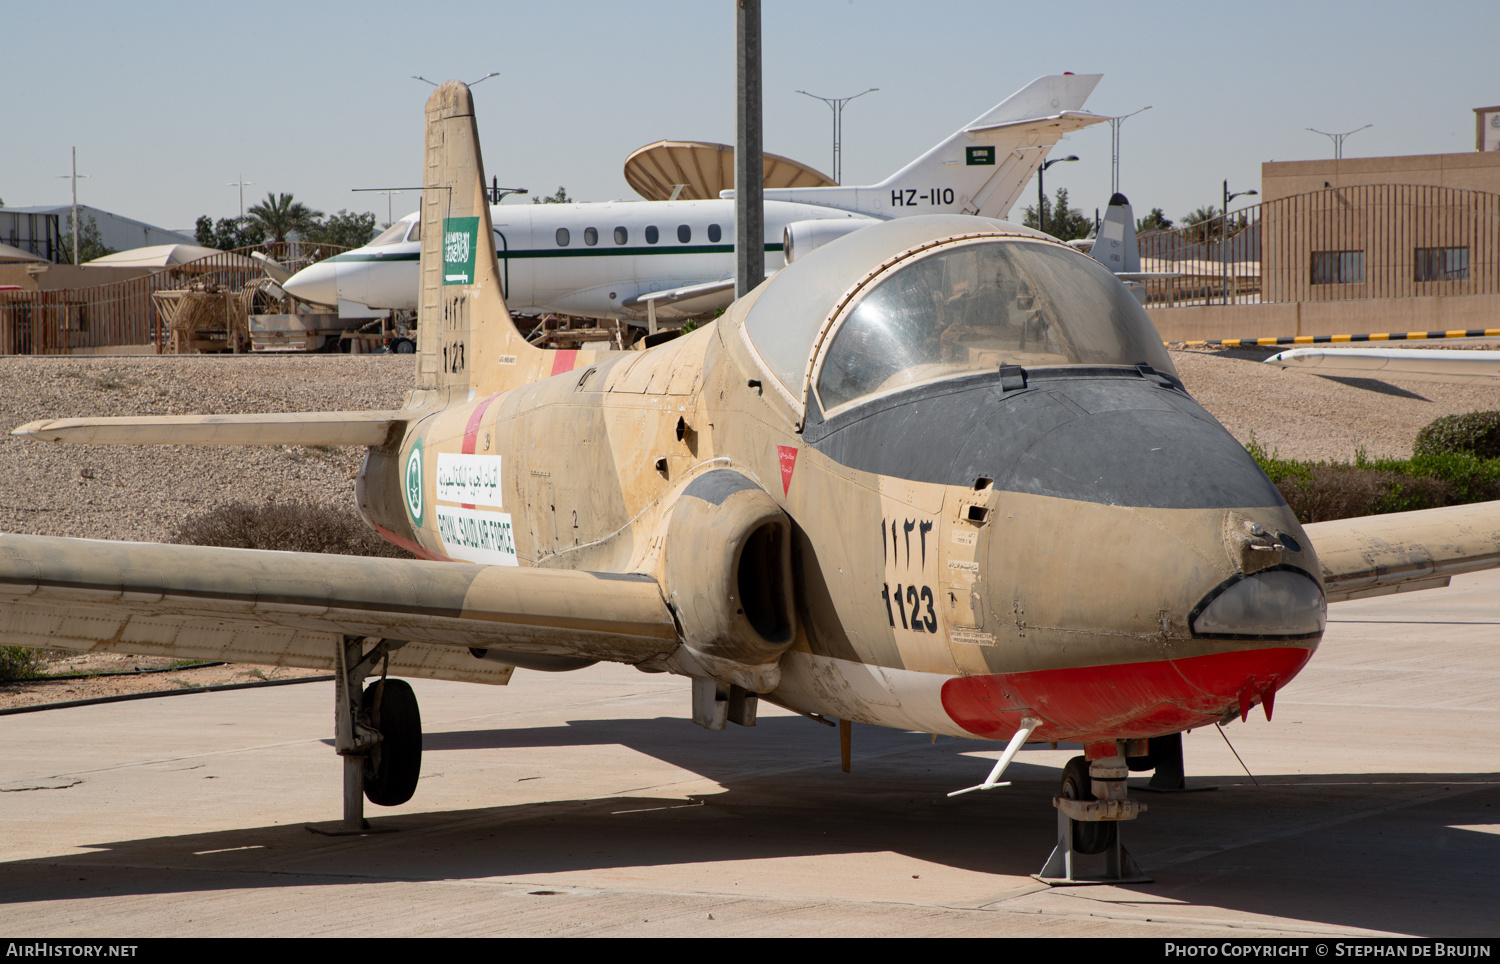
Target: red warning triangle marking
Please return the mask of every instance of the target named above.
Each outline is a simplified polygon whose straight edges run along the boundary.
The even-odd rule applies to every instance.
[[[798,448],[791,446],[777,445],[781,477],[783,483],[784,495],[788,494],[798,454]]]

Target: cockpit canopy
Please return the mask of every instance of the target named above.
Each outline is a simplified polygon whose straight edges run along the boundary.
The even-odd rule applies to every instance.
[[[787,268],[770,283],[746,318],[745,330],[758,352],[792,397],[803,402],[810,384],[825,413],[908,386],[1006,366],[1037,367],[1147,364],[1167,374],[1175,371],[1149,318],[1124,286],[1097,261],[1010,224],[972,217],[910,218],[867,228],[816,250]],[[912,228],[926,227],[926,243],[914,243]],[[894,235],[886,245],[879,244],[881,233]],[[861,276],[838,283],[854,269]],[[880,247],[898,247],[882,255]]]

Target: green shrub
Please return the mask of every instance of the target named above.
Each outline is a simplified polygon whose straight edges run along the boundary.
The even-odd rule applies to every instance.
[[[1280,458],[1278,452],[1268,452],[1252,437],[1246,448],[1281,493],[1300,522],[1306,523],[1431,508],[1500,499],[1500,458],[1488,459],[1461,452],[1419,455],[1411,459],[1368,459],[1363,450],[1357,450],[1353,463],[1304,462]]]
[[[366,525],[353,509],[337,509],[308,502],[285,502],[273,500],[260,504],[241,502],[225,503],[184,520],[174,534],[172,541],[184,544],[272,550],[409,558],[410,553],[385,541]]]
[[[9,680],[33,678],[39,675],[46,664],[36,649],[17,646],[0,646],[0,680]]]
[[[1486,459],[1500,458],[1500,410],[1443,416],[1433,421],[1418,432],[1413,447],[1414,457],[1463,453]]]

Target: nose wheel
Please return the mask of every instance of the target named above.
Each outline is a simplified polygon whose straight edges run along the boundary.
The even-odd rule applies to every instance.
[[[1121,843],[1119,828],[1121,822],[1133,819],[1148,808],[1126,796],[1126,781],[1129,771],[1124,756],[1110,756],[1090,761],[1082,756],[1070,760],[1063,770],[1059,795],[1052,799],[1057,811],[1057,844],[1041,872],[1033,876],[1040,881],[1056,886],[1150,882]]]

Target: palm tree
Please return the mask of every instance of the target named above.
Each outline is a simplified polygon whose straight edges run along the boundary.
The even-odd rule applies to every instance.
[[[1193,228],[1186,234],[1195,242],[1202,243],[1215,240],[1222,233],[1223,225],[1214,223],[1223,213],[1215,206],[1211,204],[1199,208],[1181,219],[1184,228]]]
[[[296,202],[291,194],[279,194],[269,193],[266,200],[249,208],[246,212],[247,217],[260,225],[273,241],[285,242],[292,231],[303,235],[314,226],[322,216],[322,212],[312,210],[300,202]]]

